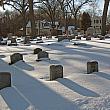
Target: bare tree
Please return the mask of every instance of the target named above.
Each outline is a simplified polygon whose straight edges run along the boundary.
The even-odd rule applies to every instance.
[[[75,22],[75,27],[77,30],[77,16],[81,8],[89,3],[93,1],[94,0],[68,0],[67,2],[70,12],[71,10],[71,15],[74,16]]]
[[[57,0],[44,0],[46,1],[42,0],[40,1],[42,1],[42,5],[38,8],[41,8],[48,16],[51,22],[51,25],[53,29],[55,25],[56,16],[57,12],[56,14],[58,8],[58,4]]]
[[[102,27],[101,34],[104,35],[106,34],[106,24],[107,16],[108,8],[110,0],[103,0],[105,1],[104,4],[103,14],[102,19]]]
[[[68,0],[56,0],[58,1],[61,12],[61,17],[64,19],[62,19],[65,23],[65,31],[67,37],[68,35],[68,25],[72,17],[71,16],[70,12],[69,11],[68,4]]]
[[[41,9],[39,10],[42,10],[45,14],[48,19],[49,22],[50,20],[52,31],[54,31],[55,27],[55,21],[58,20],[58,15],[59,17],[58,13],[58,9],[59,9],[58,5],[58,1],[56,0],[41,0],[41,5],[40,5],[36,7]],[[46,18],[45,17],[45,19],[46,19]],[[52,33],[51,32],[51,34],[52,34]]]
[[[23,34],[25,37],[26,33],[26,13],[28,9],[28,4],[27,0],[4,0],[3,4],[5,9],[5,5],[8,5],[12,7],[22,15],[23,19],[22,18],[23,22]]]
[[[99,1],[97,0],[92,0],[94,1],[90,2],[88,6],[90,6],[85,10],[84,11],[88,12],[91,17],[96,16],[102,16],[102,11],[99,6]]]

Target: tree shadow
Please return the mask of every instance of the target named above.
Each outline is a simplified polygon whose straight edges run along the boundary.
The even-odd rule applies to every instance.
[[[82,86],[81,86],[78,84],[66,78],[62,79],[59,78],[57,81],[65,86],[70,89],[76,92],[81,95],[89,97],[99,97],[100,95],[91,90],[88,89]]]
[[[90,41],[93,42],[102,43],[106,44],[110,44],[110,42],[106,42],[102,41],[98,42],[100,41]]]
[[[73,42],[73,46],[75,46],[85,48],[92,48],[94,46],[89,44],[83,43],[79,43],[81,42],[77,43],[79,42]]]
[[[1,94],[6,103],[10,109],[11,110],[26,110],[26,107],[27,109],[30,104],[31,103],[28,103],[26,99],[15,89],[13,88],[15,87],[9,87],[1,90]]]
[[[20,53],[23,55],[27,55],[32,54],[32,52],[30,53]]]
[[[77,55],[81,55],[89,58],[90,59],[99,60],[97,61],[103,62],[109,64],[109,59],[110,57],[103,53],[102,55],[101,51],[99,54],[98,51],[95,52],[91,50],[87,49],[86,50],[83,48],[72,48],[63,46],[59,46],[55,45],[57,46],[50,46],[46,47],[52,50],[57,50],[63,52],[65,53],[63,54],[69,54],[74,55],[72,54]],[[42,46],[44,46],[43,44]]]
[[[30,65],[23,61],[20,61],[14,64],[14,65],[21,69],[22,69],[30,71],[34,70],[34,67]]]
[[[96,76],[97,75],[108,80],[110,80],[110,74],[105,73],[101,72],[96,72]]]
[[[45,61],[48,62],[50,64],[61,64],[61,62],[57,60],[49,60]]]
[[[55,91],[51,89],[47,86],[41,81],[25,73],[25,72],[18,68],[15,67],[17,66],[12,65],[12,66],[14,73],[12,73],[13,84],[21,94],[29,100],[36,109],[41,110],[79,110],[78,106],[72,102],[67,99],[66,98]]]

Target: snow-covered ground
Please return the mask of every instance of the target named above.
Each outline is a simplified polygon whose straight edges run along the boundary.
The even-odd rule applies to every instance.
[[[83,39],[80,41],[74,40],[70,42],[64,41],[66,42],[56,42],[56,39],[44,39],[44,43],[38,44],[34,44],[36,43],[32,42],[32,45],[28,46],[18,45],[20,46],[1,46],[0,49],[0,71],[8,71],[11,73],[12,77],[12,87],[6,88],[2,90],[0,90],[0,94],[7,104],[11,110],[110,110],[110,44],[110,40],[102,40],[92,39],[92,41],[85,41],[87,40]],[[54,81],[49,81],[49,66],[53,64],[59,64],[63,65],[64,69],[64,79],[60,78]],[[39,47],[41,48],[49,53],[50,60],[40,61],[42,62],[36,62],[37,57],[38,56],[33,54],[33,50],[38,47]],[[91,74],[86,74],[87,72],[86,67],[87,69],[87,62],[91,60],[95,60],[98,61],[99,65],[99,72]],[[24,58],[24,62],[20,61],[15,64],[11,65],[7,65],[10,61],[10,55],[17,52],[22,53]],[[81,45],[73,45],[74,42],[81,43]],[[4,110],[2,106],[0,105],[0,110]],[[3,104],[1,99],[0,104]]]

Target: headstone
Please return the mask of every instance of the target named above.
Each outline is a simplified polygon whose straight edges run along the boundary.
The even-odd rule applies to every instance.
[[[86,38],[88,36],[85,34],[83,34],[83,38]]]
[[[105,39],[106,39],[110,38],[110,36],[109,35],[105,35]]]
[[[89,35],[93,35],[94,32],[95,34],[95,31],[93,27],[89,27],[87,30],[86,34]]]
[[[38,59],[46,59],[44,58],[48,59],[49,58],[49,54],[48,53],[44,51],[40,51],[38,54]]]
[[[61,65],[51,65],[50,68],[50,81],[54,80],[58,78],[63,78],[63,66]]]
[[[13,64],[17,62],[18,61],[23,60],[23,55],[19,53],[14,53],[14,54],[10,56],[11,64]]]
[[[76,39],[81,40],[81,36],[76,36]]]
[[[62,35],[62,30],[57,30],[57,35]]]
[[[58,42],[59,42],[65,39],[64,36],[58,36]]]
[[[37,54],[43,50],[41,48],[37,48],[35,49],[34,50],[34,54]]]
[[[98,34],[94,34],[93,37],[95,38],[99,38]]]
[[[77,36],[78,36],[78,31],[76,30],[74,30],[74,35]]]
[[[15,37],[14,37],[10,39],[11,41],[11,43],[8,43],[8,46],[17,46],[17,42]]]
[[[75,35],[71,35],[71,38],[74,39],[75,39]]]
[[[25,37],[24,42],[24,44],[29,44],[30,42],[30,38],[29,37]]]
[[[16,38],[11,38],[11,45],[13,43],[17,43],[16,40]]]
[[[90,61],[92,62],[87,62],[87,73],[89,74],[94,72],[98,72],[98,62],[96,61]]]
[[[86,39],[87,40],[91,40],[91,36],[87,36]]]
[[[74,45],[80,45],[80,42],[74,42],[73,46]]]
[[[7,87],[11,87],[11,74],[7,72],[0,72],[0,90]]]
[[[69,40],[75,39],[75,35],[70,35],[68,36]]]
[[[105,40],[105,37],[104,36],[100,36],[100,40]]]

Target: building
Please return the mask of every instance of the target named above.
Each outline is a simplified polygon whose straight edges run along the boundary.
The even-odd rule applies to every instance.
[[[50,35],[51,34],[50,29],[52,28],[51,24],[53,23],[43,20],[43,21],[38,20],[34,23],[36,23],[36,34],[39,35]],[[31,22],[29,21],[26,26],[26,35],[30,35],[31,33]],[[54,29],[58,29],[59,24],[60,23],[56,22],[55,23]]]
[[[102,22],[102,17],[100,16],[93,16],[91,19],[91,26],[94,30],[94,33],[101,34]]]
[[[75,32],[75,26],[73,25],[69,25],[68,28],[68,34],[74,34]],[[62,26],[61,29],[64,34],[65,32],[65,26]]]
[[[26,26],[26,35],[30,35],[31,33],[31,22],[29,21]]]

